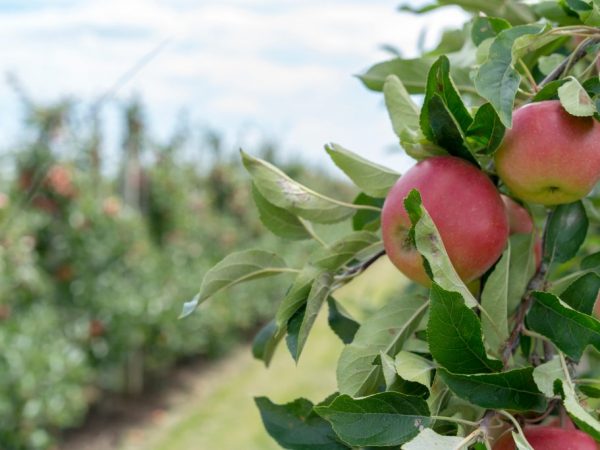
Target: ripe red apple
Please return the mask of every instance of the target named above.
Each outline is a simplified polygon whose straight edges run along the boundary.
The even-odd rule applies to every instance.
[[[413,188],[420,192],[423,204],[437,227],[449,257],[459,276],[467,283],[479,277],[494,264],[504,249],[508,238],[508,222],[503,203],[498,192],[493,184],[485,174],[473,165],[461,159],[450,156],[439,156],[429,158],[418,163],[401,177],[391,189],[385,201],[382,212],[382,235],[387,255],[397,268],[409,278],[424,285],[431,284],[423,266],[422,258],[408,239],[408,232],[411,227],[411,223],[404,207],[404,200]]]
[[[508,130],[500,147],[495,155],[495,162],[498,175],[516,197],[525,201],[547,205],[552,205],[573,202],[586,196],[600,178],[600,124],[593,117],[575,117],[565,111],[558,100],[553,100],[529,104],[516,110],[513,115],[513,128]]]
[[[504,203],[509,223],[509,235],[524,233],[530,234],[534,229],[534,225],[532,217],[525,208],[507,196],[501,195],[502,200]],[[542,240],[536,229],[536,240],[534,246],[534,250],[536,265],[537,268],[541,264],[542,252]]]
[[[525,436],[531,445],[535,450],[597,450],[597,445],[593,438],[581,431],[573,429],[545,426],[537,426],[533,427],[525,428],[524,432]],[[493,450],[515,450],[516,446],[510,432],[506,432],[493,446]]]

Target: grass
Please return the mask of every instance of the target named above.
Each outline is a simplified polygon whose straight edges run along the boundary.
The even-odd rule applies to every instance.
[[[280,448],[264,431],[258,411],[254,404],[253,396],[266,396],[276,403],[285,403],[301,396],[317,402],[336,390],[335,370],[338,356],[344,345],[330,330],[323,312],[317,320],[297,367],[283,345],[278,349],[269,368],[252,358],[249,346],[245,345],[201,375],[191,390],[173,402],[173,406],[158,423],[129,436],[119,450],[182,450],[215,449],[276,450]],[[404,281],[395,269],[386,261],[379,261],[357,280],[339,291],[335,296],[353,312],[358,313],[362,310],[375,308],[393,290],[400,289]]]

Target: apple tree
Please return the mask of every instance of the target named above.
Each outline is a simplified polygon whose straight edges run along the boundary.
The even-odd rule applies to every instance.
[[[274,319],[255,336],[253,355],[268,364],[277,346],[284,340],[293,359],[299,360],[320,309],[329,308],[329,325],[345,344],[337,365],[338,390],[316,405],[302,397],[280,405],[262,397],[255,399],[267,431],[284,449],[325,450],[383,447],[410,449],[593,449],[600,440],[600,321],[596,302],[600,285],[599,193],[593,189],[600,178],[600,89],[598,53],[600,46],[600,0],[567,0],[534,2],[474,0],[439,0],[419,9],[401,8],[419,14],[450,5],[462,7],[472,18],[459,29],[443,32],[438,46],[413,59],[394,58],[374,65],[359,77],[366,88],[382,94],[401,147],[417,164],[404,174],[372,162],[335,143],[324,149],[360,191],[354,199],[329,197],[295,181],[272,164],[241,151],[243,163],[251,177],[253,197],[265,227],[284,240],[316,240],[315,249],[302,266],[289,266],[281,255],[258,249],[232,253],[206,273],[197,297],[183,305],[183,317],[218,291],[256,278],[283,275],[292,279]],[[387,257],[413,282],[359,324],[336,299],[336,290],[362,275],[377,259]],[[336,240],[324,240],[316,231],[324,223],[351,230]]]

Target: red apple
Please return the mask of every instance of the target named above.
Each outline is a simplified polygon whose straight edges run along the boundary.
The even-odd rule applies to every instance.
[[[439,156],[429,158],[418,163],[401,177],[391,189],[385,201],[382,212],[382,235],[387,255],[397,268],[409,278],[424,285],[431,284],[423,266],[422,258],[408,239],[408,232],[411,227],[411,222],[404,208],[404,200],[413,188],[420,192],[423,204],[429,213],[438,229],[447,253],[459,276],[467,283],[479,277],[494,264],[504,249],[508,238],[508,222],[503,203],[494,185],[486,175],[473,165],[461,159],[450,156]]]
[[[525,201],[547,205],[553,205],[573,202],[586,196],[600,178],[600,123],[591,117],[575,117],[565,111],[558,100],[553,100],[529,104],[516,110],[513,115],[513,128],[508,130],[500,147],[495,155],[495,162],[498,175],[516,197]]]
[[[532,217],[525,208],[507,196],[501,195],[502,200],[504,203],[509,223],[509,235],[524,233],[530,234],[534,229],[534,225]],[[537,268],[541,264],[542,252],[542,240],[536,229],[536,240],[534,246],[534,250],[536,265]]]
[[[525,436],[531,445],[536,450],[597,450],[597,445],[593,438],[581,431],[573,429],[545,426],[528,427],[524,431]],[[516,446],[510,432],[506,432],[493,446],[493,450],[515,450]]]

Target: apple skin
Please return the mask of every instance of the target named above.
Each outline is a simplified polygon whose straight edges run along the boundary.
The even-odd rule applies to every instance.
[[[509,224],[509,235],[524,233],[530,234],[534,230],[534,225],[532,217],[526,209],[509,197],[501,194],[502,200],[505,206]],[[534,246],[534,251],[536,264],[536,268],[540,267],[542,256],[542,240],[536,229],[536,238]]]
[[[581,431],[573,429],[545,426],[538,426],[534,427],[525,428],[524,432],[525,436],[531,445],[535,450],[597,450],[597,445],[593,438]],[[515,450],[516,448],[511,432],[507,432],[493,445],[493,450]]]
[[[420,192],[423,204],[437,227],[449,257],[461,279],[467,283],[479,277],[492,266],[504,250],[508,237],[508,222],[503,203],[496,188],[488,177],[471,163],[452,156],[437,156],[421,161],[403,175],[390,190],[384,204],[381,217],[383,242],[388,257],[397,268],[409,278],[428,287],[431,282],[424,269],[422,257],[408,240],[408,232],[412,226],[404,205],[404,200],[413,188]]]
[[[526,105],[516,110],[513,115],[513,127],[507,131],[502,143],[495,155],[495,163],[498,175],[515,196],[524,201],[546,205],[553,205],[573,202],[586,196],[600,178],[600,123],[591,117],[575,117],[565,111],[558,100],[550,100]]]

